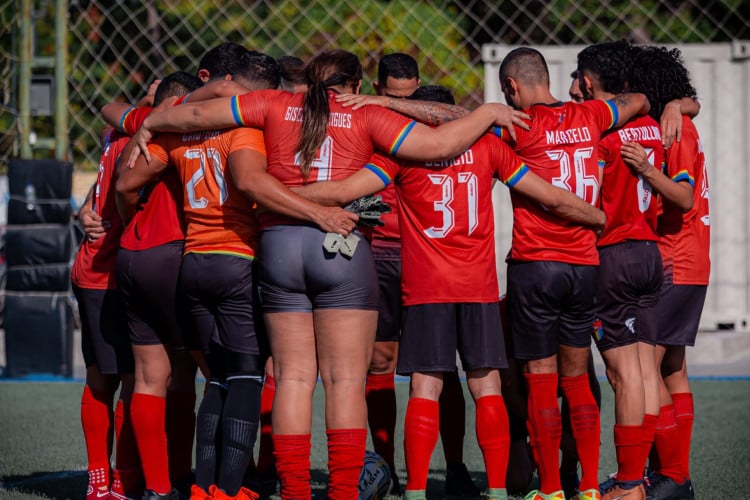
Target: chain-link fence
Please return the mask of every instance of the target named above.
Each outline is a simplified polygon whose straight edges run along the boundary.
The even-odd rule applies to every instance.
[[[483,101],[481,47],[483,43],[578,45],[625,37],[640,43],[698,43],[750,38],[750,3],[746,0],[647,0],[511,1],[319,0],[192,0],[188,2],[173,0],[69,0],[68,5],[68,63],[69,71],[70,155],[81,168],[95,167],[98,157],[99,108],[111,100],[136,101],[152,79],[178,69],[195,71],[198,59],[208,49],[224,41],[234,41],[277,57],[290,53],[305,58],[325,48],[342,47],[359,55],[365,67],[366,83],[375,78],[377,61],[386,53],[400,51],[413,55],[419,63],[423,82],[446,85],[454,90],[458,101],[471,108]],[[19,83],[16,74],[18,55],[19,1],[0,0],[0,74],[3,89],[0,98],[0,161],[17,152],[16,106]],[[35,56],[54,56],[54,1],[38,1],[34,3]],[[31,128],[52,137],[51,124],[35,117]]]

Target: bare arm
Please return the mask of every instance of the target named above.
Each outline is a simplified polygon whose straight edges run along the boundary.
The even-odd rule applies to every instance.
[[[683,115],[688,115],[691,119],[698,115],[700,108],[699,102],[695,99],[685,97],[685,98],[673,100],[666,104],[660,119],[660,124],[662,131],[662,139],[664,147],[667,149],[671,146],[673,142],[680,142],[682,129],[682,119]]]
[[[133,106],[127,103],[119,102],[113,102],[103,106],[101,110],[102,116],[106,123],[118,130],[123,131],[120,127],[120,121],[124,113]],[[149,107],[153,106],[155,93],[161,80],[157,79],[150,85],[146,94],[135,105],[135,107]]]
[[[189,102],[198,102],[220,97],[229,97],[242,94],[247,93],[248,89],[244,86],[232,80],[224,80],[222,79],[209,82],[189,94]]]
[[[356,109],[368,104],[380,105],[428,125],[440,125],[468,115],[471,111],[459,106],[435,102],[404,99],[385,96],[373,96],[357,94],[341,94],[335,98],[346,107],[351,106]],[[530,125],[524,120],[531,120],[530,116],[523,112],[505,105],[499,104],[505,108],[504,113],[499,115],[495,124],[508,129],[513,139],[515,140],[515,133],[514,126],[518,126],[526,130],[530,130]]]
[[[139,192],[141,188],[157,179],[162,171],[167,167],[167,164],[155,159],[148,164],[142,156],[137,160],[132,168],[128,168],[121,163],[118,166],[118,178],[116,184],[116,205],[124,226],[128,224],[135,214],[139,200]]]
[[[95,212],[93,208],[93,197],[96,185],[95,183],[89,191],[80,209],[78,218],[88,240],[93,241],[104,235],[109,227],[109,222],[102,219],[100,215]]]
[[[266,171],[266,156],[250,149],[236,150],[229,156],[228,163],[235,185],[245,196],[272,211],[297,219],[312,222],[319,226],[323,231],[337,233],[346,236],[353,230],[358,219],[357,215],[338,207],[325,207],[311,201],[293,192]]]
[[[603,229],[606,222],[606,216],[604,212],[586,202],[571,192],[554,186],[532,172],[528,172],[511,188],[523,195],[540,203],[556,215],[564,219],[598,230]]]
[[[323,205],[334,206],[339,206],[344,205],[356,199],[382,190],[385,186],[384,182],[373,172],[366,168],[362,168],[344,180],[322,182],[318,182],[291,189],[303,197]]]
[[[618,113],[618,120],[614,126],[618,127],[623,125],[636,115],[647,114],[650,109],[650,103],[644,94],[638,93],[626,93],[624,94],[619,94],[612,98],[612,102],[616,105]]]
[[[220,98],[211,99],[197,103],[187,103],[171,107],[161,112],[150,114],[144,121],[141,127],[133,137],[138,147],[132,150],[129,156],[122,156],[124,162],[128,165],[133,165],[141,151],[149,163],[150,157],[147,146],[152,137],[154,132],[184,132],[200,130],[209,130],[233,127],[237,125],[230,105],[231,97]]]
[[[505,126],[512,110],[508,106],[497,103],[488,103],[481,106],[467,115],[434,128],[418,123],[412,129],[405,138],[401,146],[394,154],[401,158],[419,161],[427,161],[442,160],[452,158],[462,153],[493,125]],[[511,136],[515,141],[515,133],[512,123],[507,129]]]
[[[693,194],[693,187],[687,182],[675,182],[664,174],[661,170],[649,162],[644,147],[637,143],[624,143],[621,148],[621,155],[626,164],[635,172],[642,176],[643,179],[666,200],[677,206],[684,212],[689,211],[693,206],[694,201]]]

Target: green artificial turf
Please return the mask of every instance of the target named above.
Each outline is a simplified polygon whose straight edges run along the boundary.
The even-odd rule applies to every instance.
[[[86,457],[79,417],[81,383],[0,382],[0,498],[21,500],[34,498],[83,499],[86,485]],[[750,427],[750,380],[698,380],[692,382],[696,404],[692,456],[692,476],[697,499],[744,498],[743,491],[750,489]],[[323,416],[323,389],[319,386],[315,396],[315,412],[311,463],[314,493],[317,498],[324,498],[326,474],[326,449]],[[603,409],[602,414],[602,442],[599,478],[603,479],[616,468],[612,441],[613,406],[612,390],[602,382]],[[473,430],[474,412],[470,397],[466,392],[465,461],[476,483],[481,487],[486,486],[482,459]],[[403,422],[408,385],[400,382],[396,387],[399,404],[396,443],[397,466],[403,485],[406,476],[403,461]],[[440,498],[443,492],[444,464],[441,445],[439,443],[433,456],[428,485],[428,497]]]

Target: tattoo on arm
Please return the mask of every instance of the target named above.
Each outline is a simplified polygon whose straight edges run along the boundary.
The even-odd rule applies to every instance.
[[[460,118],[470,112],[463,107],[442,103],[391,98],[388,104],[388,108],[429,125],[439,125]]]
[[[614,103],[619,107],[624,107],[628,105],[631,101],[631,97],[627,94],[617,94],[613,99]]]

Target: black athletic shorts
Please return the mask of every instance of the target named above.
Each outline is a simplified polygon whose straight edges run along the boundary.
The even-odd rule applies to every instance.
[[[664,281],[662,286],[658,303],[644,313],[649,319],[657,324],[657,344],[667,346],[694,346],[707,293],[707,285],[674,285],[672,279],[672,275],[668,273],[664,275]]]
[[[644,315],[643,311],[658,304],[663,277],[662,259],[656,242],[646,241],[627,241],[599,249],[600,263],[598,272],[596,306],[597,327],[594,332],[594,338],[600,351],[628,345],[637,342],[643,342],[654,345],[658,334],[656,321],[648,315]]]
[[[134,367],[134,359],[128,335],[126,309],[122,296],[118,290],[109,290],[87,289],[73,285],[73,290],[77,300],[81,320],[82,346],[83,359],[86,367],[96,364],[103,375],[110,375],[128,373],[133,373]]]
[[[498,302],[492,303],[448,303],[415,305],[404,308],[401,337],[398,355],[397,374],[408,375],[412,373],[449,372],[456,370],[456,351],[458,350],[463,369],[467,371],[485,368],[504,368],[508,366],[503,337]]]
[[[372,247],[372,252],[378,279],[379,297],[378,322],[375,341],[399,341],[401,331],[402,309],[401,276],[401,245],[385,246],[378,245]]]
[[[264,341],[258,339],[256,319],[263,315],[256,311],[257,302],[254,298],[253,267],[253,260],[237,256],[220,254],[187,253],[184,258],[180,278],[180,284],[186,297],[199,337],[201,350],[206,354],[210,353],[212,343],[230,352],[257,355],[268,350],[263,349]]]
[[[377,276],[369,244],[361,233],[355,232],[360,238],[356,251],[351,259],[337,252],[330,253],[322,247],[326,233],[315,227],[303,225],[276,225],[262,231],[260,241],[259,264],[259,288],[264,313],[289,312],[310,312],[314,309],[345,309],[378,310]]]
[[[118,284],[123,294],[128,310],[128,322],[131,342],[136,345],[169,344],[177,348],[185,346],[185,331],[190,328],[185,299],[178,290],[178,281],[182,260],[183,240],[171,242],[145,250],[133,251],[121,248],[118,252],[116,270]]]
[[[597,270],[595,266],[574,265],[560,262],[548,261],[522,262],[508,262],[507,283],[507,319],[512,341],[514,359],[533,360],[547,358],[558,353],[559,345],[584,348],[590,346],[594,312]]]

